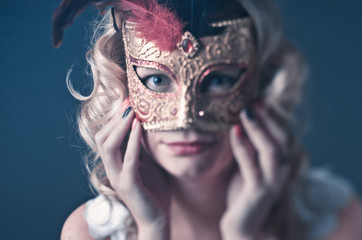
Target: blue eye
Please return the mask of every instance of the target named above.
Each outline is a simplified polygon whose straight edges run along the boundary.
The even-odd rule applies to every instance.
[[[160,75],[153,75],[142,78],[141,79],[142,83],[149,89],[153,91],[160,92],[173,92],[175,89],[175,82],[167,77],[168,76]]]
[[[209,73],[202,81],[200,87],[200,92],[203,93],[220,93],[225,92],[231,89],[236,83],[245,73],[247,69],[245,68],[233,68],[228,68],[222,69]]]
[[[237,78],[233,78],[225,75],[210,75],[212,76],[207,76],[202,82],[200,87],[200,91],[203,93],[215,93],[222,92],[228,90],[234,85],[237,80]]]
[[[161,77],[157,76],[154,76],[150,77],[155,85],[162,85],[163,81],[163,79]]]

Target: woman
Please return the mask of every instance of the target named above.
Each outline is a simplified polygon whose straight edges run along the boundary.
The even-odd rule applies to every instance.
[[[277,18],[270,3],[264,0],[194,1],[62,1],[54,16],[54,43],[58,48],[62,39],[62,30],[91,2],[96,4],[105,11],[110,7],[98,28],[94,43],[87,57],[93,72],[94,90],[90,96],[82,97],[69,86],[73,95],[84,102],[79,120],[80,132],[94,154],[88,165],[93,186],[101,194],[74,211],[63,226],[62,239],[314,239],[361,239],[362,208],[347,183],[324,170],[313,170],[309,168],[301,147],[291,129],[293,109],[299,100],[304,70],[303,60],[298,53],[281,35]]]

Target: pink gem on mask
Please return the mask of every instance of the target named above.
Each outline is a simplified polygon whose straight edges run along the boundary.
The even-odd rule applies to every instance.
[[[184,39],[182,43],[182,49],[185,51],[183,52],[190,53],[193,51],[193,42],[189,39]]]

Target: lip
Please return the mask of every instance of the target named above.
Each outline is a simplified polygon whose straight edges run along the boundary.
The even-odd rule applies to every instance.
[[[216,142],[202,141],[177,141],[179,142],[174,142],[164,143],[171,151],[177,155],[189,155],[198,154],[204,151],[208,148],[212,146]]]

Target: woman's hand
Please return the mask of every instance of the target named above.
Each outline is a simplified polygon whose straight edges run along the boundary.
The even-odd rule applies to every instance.
[[[167,183],[161,170],[154,161],[148,158],[141,150],[141,145],[142,131],[140,123],[134,116],[133,110],[129,106],[129,102],[127,98],[122,105],[122,110],[113,117],[95,136],[98,151],[103,162],[107,176],[111,185],[117,194],[119,199],[127,206],[136,222],[138,229],[138,239],[167,239],[169,234],[169,229],[168,212],[170,200]],[[128,140],[127,136],[132,124],[132,128]]]
[[[286,148],[288,139],[284,129],[280,126],[269,116],[264,108],[259,104],[254,104],[252,110],[244,111],[241,115],[241,124],[234,126],[231,130],[230,136],[233,153],[240,170],[231,180],[228,197],[228,207],[221,220],[221,230],[224,240],[232,239],[245,240],[259,240],[266,220],[269,215],[273,205],[278,199],[286,181],[289,171],[289,164],[282,163],[281,160]]]

